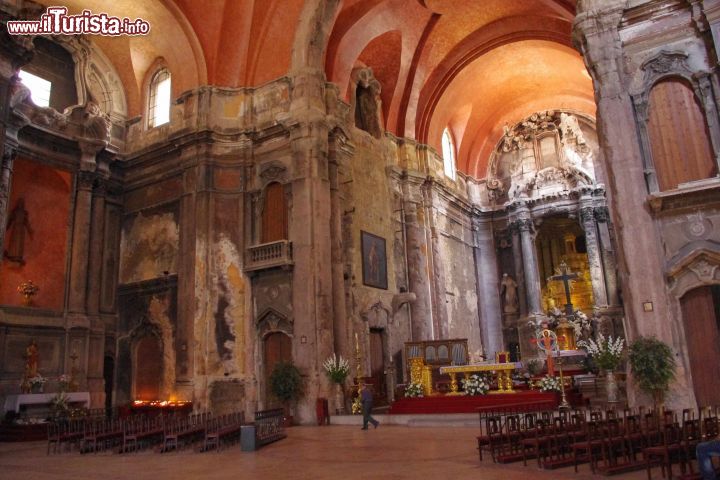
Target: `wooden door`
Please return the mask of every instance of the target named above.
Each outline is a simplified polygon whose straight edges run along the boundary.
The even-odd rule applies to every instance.
[[[133,367],[135,371],[135,380],[134,391],[136,400],[165,400],[160,398],[160,388],[162,376],[162,345],[158,338],[152,335],[148,335],[140,339],[136,347],[135,361]]]
[[[383,338],[383,334],[382,330],[370,329],[370,352],[371,376],[374,388],[375,405],[387,404],[387,397],[384,371]]]
[[[268,185],[265,192],[265,197],[263,206],[261,243],[267,243],[282,240],[287,238],[287,212],[284,188],[282,184],[274,182]]]
[[[687,345],[694,391],[699,406],[716,405],[720,404],[720,392],[717,368],[707,368],[720,365],[720,329],[718,315],[720,289],[716,286],[704,286],[687,292],[681,299],[681,305],[687,341]]]
[[[264,344],[264,364],[265,370],[264,374],[266,390],[266,399],[269,405],[281,406],[277,399],[273,397],[270,385],[270,376],[276,364],[283,362],[290,362],[292,359],[292,354],[291,341],[290,337],[283,333],[279,332],[274,332],[265,337]]]

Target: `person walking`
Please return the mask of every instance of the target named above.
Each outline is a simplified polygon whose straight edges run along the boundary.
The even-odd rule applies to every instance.
[[[373,404],[373,395],[367,384],[363,384],[360,391],[362,408],[363,416],[363,425],[362,430],[368,430],[368,423],[372,423],[374,428],[378,428],[379,422],[372,417],[371,412]]]

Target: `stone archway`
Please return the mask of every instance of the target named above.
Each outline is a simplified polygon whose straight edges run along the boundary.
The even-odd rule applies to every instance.
[[[720,394],[717,389],[716,371],[705,366],[720,364],[720,267],[720,253],[713,249],[700,247],[672,263],[668,271],[670,291],[673,295],[672,309],[673,317],[679,319],[675,324],[676,332],[674,346],[682,355],[682,368],[686,373],[680,372],[677,376],[678,381],[687,383],[686,388],[679,388],[679,396],[692,396],[695,400],[686,402],[702,406],[720,403]]]

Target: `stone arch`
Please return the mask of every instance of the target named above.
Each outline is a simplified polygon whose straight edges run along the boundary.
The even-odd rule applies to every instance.
[[[681,402],[685,399],[685,404],[695,404],[695,395],[692,387],[693,383],[692,372],[688,347],[688,332],[686,331],[681,302],[685,294],[697,288],[710,285],[720,285],[720,248],[711,249],[706,246],[694,250],[673,262],[666,271],[669,285],[670,299],[670,318],[679,319],[672,323],[672,349],[680,353],[679,371],[676,376],[676,380],[679,384],[675,391]]]
[[[312,0],[305,2],[295,36],[291,62],[291,71],[297,73],[307,69],[320,72],[324,71],[324,58],[330,34],[341,6],[341,0]]]

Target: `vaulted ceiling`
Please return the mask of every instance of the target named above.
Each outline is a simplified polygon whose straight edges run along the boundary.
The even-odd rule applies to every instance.
[[[503,133],[503,125],[515,123],[536,111],[557,108],[575,110],[594,116],[595,108],[592,84],[581,57],[571,46],[571,24],[574,16],[575,0],[529,0],[517,1],[495,0],[346,0],[335,23],[327,49],[326,70],[329,79],[339,84],[342,92],[349,92],[350,74],[355,67],[370,67],[382,86],[383,115],[386,129],[396,135],[412,138],[431,145],[439,151],[443,129],[449,128],[456,143],[458,169],[477,178],[485,177],[489,156]]]
[[[381,84],[385,129],[398,136],[412,138],[440,149],[442,130],[449,127],[458,146],[458,169],[477,178],[485,177],[488,159],[506,124],[512,124],[537,110],[562,108],[595,116],[592,84],[579,54],[571,47],[571,27],[576,0],[344,0],[325,20],[329,38],[324,48],[326,77],[349,99],[351,71],[358,66],[370,67]],[[86,9],[132,19],[142,18],[151,24],[150,35],[138,37],[95,37],[91,38],[113,62],[124,84],[130,116],[142,114],[144,81],[156,62],[161,58],[173,73],[173,95],[207,84],[226,87],[257,86],[289,73],[302,31],[299,26],[311,0],[72,0],[64,1],[72,14]],[[300,41],[318,42],[321,37],[310,36]],[[335,2],[322,0],[328,8]],[[47,6],[55,2],[40,0]]]

